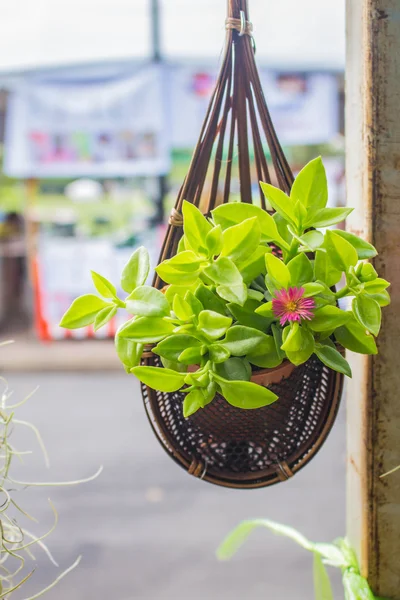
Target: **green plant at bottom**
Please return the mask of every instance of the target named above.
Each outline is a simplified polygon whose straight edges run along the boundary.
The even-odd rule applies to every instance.
[[[313,565],[313,573],[315,600],[333,600],[333,594],[328,574],[325,565],[341,569],[345,600],[386,600],[373,594],[366,579],[360,574],[360,570],[356,555],[346,538],[339,538],[332,543],[313,543],[296,530],[288,526],[265,519],[245,520],[235,528],[225,539],[217,550],[217,557],[221,560],[229,560],[236,552],[255,528],[262,527],[266,528],[274,533],[291,539],[303,548],[313,553],[314,558]]]

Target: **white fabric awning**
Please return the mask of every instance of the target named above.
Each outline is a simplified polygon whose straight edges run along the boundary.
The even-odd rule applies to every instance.
[[[71,0],[64,2],[57,0],[14,0],[1,3],[0,12],[0,72],[96,61],[147,57],[151,54],[150,0]],[[340,70],[344,68],[345,0],[278,0],[249,0],[250,17],[253,22],[259,60],[277,67],[331,69]],[[223,44],[226,0],[160,0],[162,20],[162,50],[168,59],[218,58]]]

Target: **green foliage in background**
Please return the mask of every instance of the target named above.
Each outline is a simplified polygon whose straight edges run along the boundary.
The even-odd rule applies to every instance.
[[[295,542],[303,548],[313,554],[314,600],[334,600],[330,581],[325,565],[341,569],[345,600],[385,600],[374,595],[371,590],[366,579],[361,575],[356,555],[346,538],[340,538],[331,543],[313,543],[296,530],[290,527],[265,519],[244,520],[224,540],[217,551],[217,555],[220,560],[229,560],[237,551],[253,530],[260,527],[266,528],[275,534],[287,537]]]

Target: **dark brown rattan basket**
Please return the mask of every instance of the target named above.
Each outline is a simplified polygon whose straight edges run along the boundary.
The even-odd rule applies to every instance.
[[[273,370],[255,370],[252,379],[267,384],[280,398],[270,406],[254,410],[242,410],[229,405],[222,397],[218,397],[204,409],[185,420],[182,407],[184,395],[180,392],[164,393],[142,386],[145,408],[154,432],[167,453],[189,473],[214,484],[236,488],[253,488],[266,486],[289,478],[309,461],[323,444],[336,417],[344,376],[325,367],[315,356],[296,369],[287,363]],[[252,180],[270,182],[289,192],[294,179],[276,135],[264,97],[254,59],[254,45],[246,0],[228,0],[227,37],[220,73],[188,172],[172,214],[160,257],[160,262],[175,254],[182,231],[181,205],[185,198],[207,214],[217,205],[229,201],[234,169],[237,162],[241,202],[254,202],[267,210],[261,188],[253,199]],[[143,364],[161,366],[160,359],[149,350],[144,355]],[[268,165],[265,156],[265,141],[269,148],[273,165]],[[254,154],[254,175],[251,168],[250,148]],[[160,289],[164,283],[156,277],[154,285]]]

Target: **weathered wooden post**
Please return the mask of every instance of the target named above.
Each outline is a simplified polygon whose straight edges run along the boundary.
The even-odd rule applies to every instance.
[[[395,600],[400,600],[400,471],[382,479],[380,475],[400,464],[400,0],[347,0],[347,85],[346,89],[347,185],[348,205],[356,207],[348,222],[348,229],[363,236],[379,248],[379,256],[375,259],[380,275],[391,282],[392,305],[384,310],[382,328],[378,343],[380,355],[372,357],[349,356],[354,375],[347,392],[348,427],[348,535],[357,552],[363,572],[376,595]]]

